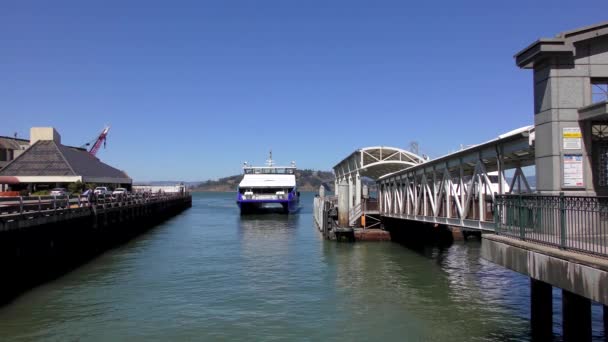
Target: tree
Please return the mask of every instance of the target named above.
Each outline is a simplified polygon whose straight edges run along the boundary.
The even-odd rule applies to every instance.
[[[68,186],[68,191],[71,193],[81,193],[84,186],[84,184],[80,181],[76,181],[78,182],[70,183]]]

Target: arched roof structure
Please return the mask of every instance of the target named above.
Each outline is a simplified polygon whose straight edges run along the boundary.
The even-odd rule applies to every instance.
[[[377,179],[388,174],[406,169],[413,166],[423,163],[425,159],[411,152],[399,148],[379,146],[367,147],[359,149],[352,153],[333,167],[334,173],[337,179],[346,179],[350,176],[354,177],[357,173],[362,177],[368,177],[373,179]]]

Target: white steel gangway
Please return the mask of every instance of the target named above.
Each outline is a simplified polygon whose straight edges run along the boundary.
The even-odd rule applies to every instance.
[[[379,212],[382,217],[410,220],[448,225],[477,230],[493,231],[495,227],[493,208],[496,194],[517,193],[531,193],[532,189],[522,168],[535,165],[534,136],[534,126],[526,126],[501,135],[496,139],[455,152],[381,177],[378,181]],[[513,172],[509,184],[504,173],[509,170]]]

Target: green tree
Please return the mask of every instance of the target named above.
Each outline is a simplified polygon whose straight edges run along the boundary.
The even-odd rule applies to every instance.
[[[79,194],[81,193],[83,188],[84,188],[84,184],[80,181],[76,181],[78,182],[70,183],[68,186],[68,191],[73,194]]]

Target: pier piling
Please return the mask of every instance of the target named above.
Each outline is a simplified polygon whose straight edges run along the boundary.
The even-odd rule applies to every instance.
[[[562,290],[562,301],[563,323],[563,336],[566,341],[590,341],[592,333],[591,314],[591,301],[587,298],[581,296],[566,290]]]
[[[531,278],[530,277],[531,301],[531,323],[533,339],[541,341],[550,340],[552,335],[552,327],[553,323],[552,316],[553,315],[552,308],[552,287],[550,284]]]
[[[338,205],[338,219],[340,227],[344,228],[349,226],[349,214],[350,188],[349,184],[343,181],[339,184]]]

